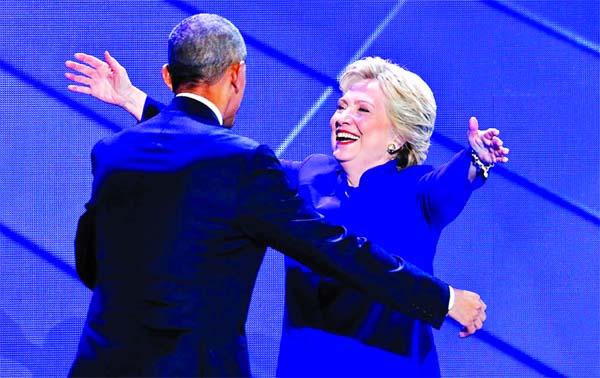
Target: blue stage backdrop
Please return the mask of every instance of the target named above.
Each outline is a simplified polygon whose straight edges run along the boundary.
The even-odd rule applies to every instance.
[[[329,120],[339,94],[335,79],[346,64],[360,57],[374,55],[388,58],[421,75],[431,86],[438,101],[438,118],[428,163],[438,165],[466,144],[468,117],[477,116],[482,128],[497,127],[511,152],[508,165],[493,169],[489,182],[474,194],[463,214],[443,233],[435,263],[436,274],[456,286],[478,291],[489,305],[485,329],[467,340],[457,338],[458,328],[449,321],[435,334],[443,376],[557,376],[588,377],[600,375],[600,197],[599,2],[595,0],[466,1],[268,0],[251,1],[9,0],[1,1],[0,78],[0,377],[64,377],[72,363],[91,293],[75,277],[73,244],[76,222],[89,195],[92,181],[89,153],[95,141],[136,123],[133,118],[115,107],[67,91],[63,63],[78,51],[100,56],[106,49],[126,67],[133,82],[162,101],[169,102],[171,95],[160,79],[160,68],[166,60],[166,40],[171,28],[186,16],[200,12],[219,13],[238,25],[249,45],[247,94],[234,129],[271,146],[282,158],[301,159],[311,153],[329,153]],[[281,256],[270,250],[260,273],[247,326],[254,375],[268,377],[274,374],[281,322],[283,272]]]

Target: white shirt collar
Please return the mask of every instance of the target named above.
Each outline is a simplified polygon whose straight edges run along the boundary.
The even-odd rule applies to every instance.
[[[223,125],[223,118],[221,113],[217,106],[209,100],[202,96],[191,93],[183,92],[185,93],[180,93],[175,96],[178,97],[186,97],[191,98],[200,102],[207,106],[210,110],[211,109],[216,116],[218,120],[220,125]]]

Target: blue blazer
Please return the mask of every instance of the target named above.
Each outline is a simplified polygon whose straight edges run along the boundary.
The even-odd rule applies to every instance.
[[[367,298],[363,294],[327,277],[318,274],[288,258],[286,262],[286,315],[279,356],[278,376],[429,376],[440,376],[439,365],[433,343],[431,327],[387,306]],[[351,232],[357,232],[389,250],[401,247],[406,250],[402,256],[430,274],[433,270],[433,261],[440,234],[444,227],[459,215],[474,189],[483,183],[481,179],[471,183],[467,178],[471,160],[469,150],[463,150],[446,163],[436,168],[424,165],[416,165],[397,171],[395,160],[370,169],[362,175],[360,188],[349,187],[343,169],[332,156],[313,154],[301,162],[281,161],[292,184],[298,188],[298,194],[330,222],[344,225]],[[326,350],[335,349],[342,352],[327,357]]]
[[[71,376],[246,376],[250,375],[244,330],[252,288],[267,245],[271,246],[318,272],[335,278],[407,314],[434,325],[440,325],[447,311],[448,286],[397,256],[389,254],[365,238],[347,235],[344,227],[329,225],[297,196],[290,186],[279,162],[270,149],[218,125],[214,116],[203,104],[185,97],[177,97],[160,114],[148,121],[102,140],[93,148],[92,161],[94,177],[92,196],[80,221],[76,243],[76,261],[81,277],[94,291]],[[400,265],[399,272],[388,272]]]

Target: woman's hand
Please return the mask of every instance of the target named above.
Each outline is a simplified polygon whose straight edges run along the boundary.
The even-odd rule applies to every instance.
[[[498,129],[492,128],[484,130],[479,130],[478,122],[475,117],[471,117],[469,121],[468,138],[470,146],[484,164],[489,164],[504,163],[508,162],[508,157],[509,149],[504,147],[503,146],[503,142],[498,136],[500,132]]]

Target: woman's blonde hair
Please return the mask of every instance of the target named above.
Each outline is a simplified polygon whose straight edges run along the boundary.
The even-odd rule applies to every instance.
[[[376,80],[379,84],[385,97],[385,107],[392,122],[394,135],[404,143],[396,154],[397,166],[399,170],[414,165],[422,164],[426,159],[434,126],[436,115],[436,103],[432,92],[428,85],[417,75],[406,70],[388,60],[377,57],[366,57],[348,65],[340,79],[340,89],[345,93],[351,85],[359,81],[369,79]]]

